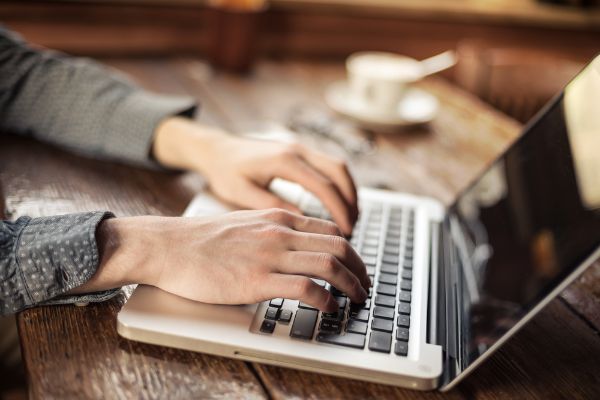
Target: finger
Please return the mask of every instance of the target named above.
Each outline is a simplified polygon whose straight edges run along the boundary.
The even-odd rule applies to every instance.
[[[367,297],[367,293],[356,276],[334,256],[328,253],[319,253],[307,251],[291,251],[284,257],[277,266],[277,271],[282,273],[308,276],[322,279],[328,282],[339,290],[347,294],[353,302],[358,303],[365,301]]]
[[[358,208],[357,191],[353,180],[349,172],[346,164],[342,161],[333,158],[327,155],[311,149],[300,147],[300,153],[306,162],[336,184],[346,201],[352,208],[356,218],[358,214]]]
[[[265,298],[286,298],[300,301],[325,312],[336,312],[338,309],[338,303],[330,292],[315,283],[309,278],[301,276],[273,273],[270,274],[265,283]]]
[[[234,201],[237,205],[254,209],[258,209],[275,208],[284,209],[296,214],[301,214],[301,210],[297,207],[252,182],[246,181],[241,181],[239,184],[239,199]]]
[[[356,276],[365,290],[368,290],[371,285],[371,281],[367,273],[366,268],[362,260],[349,243],[348,241],[341,237],[317,234],[312,234],[296,232],[288,243],[289,250],[302,251],[306,251],[318,253],[328,253],[335,257]]]
[[[318,218],[308,217],[302,215],[290,214],[289,219],[285,221],[285,225],[286,225],[295,230],[301,232],[343,237],[343,235],[338,226],[334,223],[330,221]]]
[[[280,167],[280,177],[298,183],[319,198],[330,212],[334,220],[338,223],[344,234],[350,234],[352,230],[352,221],[350,208],[334,183],[309,165],[299,157],[290,158],[289,160]]]

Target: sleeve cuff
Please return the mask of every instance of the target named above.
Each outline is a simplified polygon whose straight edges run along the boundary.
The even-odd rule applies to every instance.
[[[121,292],[121,288],[117,288],[109,290],[79,295],[58,296],[50,300],[46,301],[41,304],[46,305],[55,305],[74,304],[78,304],[87,305],[87,303],[93,303],[102,302],[110,299],[114,297]]]
[[[111,118],[111,126],[108,133],[109,137],[104,141],[104,153],[118,159],[146,167],[159,168],[159,164],[150,157],[153,142],[156,129],[162,120],[174,116],[193,117],[197,110],[198,106],[193,98],[160,95],[141,90],[134,90],[115,111]]]
[[[104,219],[113,217],[113,213],[105,212],[87,212],[89,213],[72,214],[31,219],[21,232],[17,246],[16,258],[19,266],[19,271],[28,299],[27,303],[31,305],[42,303],[61,295],[81,285],[90,279],[96,271],[99,263],[99,255],[95,234],[98,224]],[[77,302],[80,296],[69,296],[72,302]],[[100,294],[98,298],[105,298],[108,293]]]

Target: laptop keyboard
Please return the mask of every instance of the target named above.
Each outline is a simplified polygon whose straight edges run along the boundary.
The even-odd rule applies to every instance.
[[[315,282],[331,292],[338,302],[339,308],[335,313],[324,313],[300,301],[295,312],[287,304],[292,304],[290,300],[274,299],[270,301],[260,328],[261,333],[272,334],[277,324],[291,324],[290,337],[309,341],[313,339],[317,342],[359,349],[367,348],[372,351],[407,356],[410,336],[410,323],[414,234],[414,211],[404,207],[399,207],[376,203],[367,203],[361,211],[361,215],[350,240],[351,244],[362,257],[373,284],[367,300],[361,304],[352,304],[347,296],[323,280],[314,279]],[[307,215],[323,218],[330,217],[319,207],[304,208]]]

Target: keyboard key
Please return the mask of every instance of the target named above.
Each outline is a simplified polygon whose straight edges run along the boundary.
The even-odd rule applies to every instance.
[[[363,245],[366,246],[378,246],[379,244],[379,240],[374,238],[365,238],[363,241]]]
[[[402,222],[401,218],[393,218],[395,219],[390,219],[388,225],[388,229],[397,230],[402,228]]]
[[[399,315],[397,319],[397,326],[400,327],[409,328],[410,326],[410,316],[406,315]]]
[[[355,333],[363,335],[366,335],[367,331],[368,325],[366,322],[350,319],[348,322],[346,329],[347,332]]]
[[[305,303],[301,302],[300,302],[298,306],[299,308],[312,310],[316,310],[317,309]]]
[[[398,305],[398,311],[400,314],[409,315],[410,315],[411,311],[411,308],[410,303],[400,302]]]
[[[347,302],[347,298],[345,297],[335,297],[335,298],[338,303],[340,309],[344,309],[346,306]]]
[[[381,283],[383,283],[395,285],[397,284],[397,275],[384,273],[381,273],[379,276],[378,281]]]
[[[361,251],[360,254],[363,256],[377,256],[378,252],[378,248],[373,246],[364,246]]]
[[[402,235],[402,224],[389,224],[388,229],[386,233],[386,239],[390,238],[399,240]]]
[[[279,309],[274,307],[268,307],[266,312],[265,315],[265,319],[274,320],[278,319],[277,318]]]
[[[377,287],[377,288],[376,292],[379,294],[383,294],[393,296],[397,295],[396,294],[396,286],[387,284],[380,283]]]
[[[372,321],[371,326],[373,330],[383,331],[385,332],[389,332],[391,333],[393,329],[393,321],[385,319],[374,318]]]
[[[399,300],[405,302],[409,302],[410,304],[411,298],[411,293],[407,291],[401,291],[399,294]]]
[[[369,343],[369,349],[373,351],[389,353],[391,348],[391,342],[392,338],[391,334],[383,332],[371,332]]]
[[[365,236],[366,238],[375,239],[379,239],[380,235],[380,233],[379,229],[367,229],[365,232]]]
[[[402,271],[402,275],[401,275],[403,279],[412,280],[412,271],[406,269]]]
[[[367,266],[366,269],[368,275],[374,275],[376,270],[376,267],[374,266]]]
[[[271,320],[265,319],[262,323],[260,329],[261,332],[270,334],[274,331],[276,324],[277,323]]]
[[[409,338],[409,330],[405,328],[398,328],[396,332],[396,339],[400,341],[408,342]]]
[[[344,313],[343,310],[339,310],[339,311],[331,313],[323,313],[322,315],[323,319],[334,320],[338,321],[342,321],[344,317]]]
[[[401,216],[403,212],[404,208],[403,207],[395,206],[393,207],[392,207],[390,212],[391,212],[392,215],[399,215]]]
[[[283,298],[275,298],[277,299],[272,299],[269,304],[272,307],[280,308],[283,304]]]
[[[322,287],[325,287],[326,286],[326,282],[324,280],[318,279],[313,279],[315,278],[311,279],[318,285]]]
[[[407,260],[403,261],[403,269],[406,270],[412,270],[413,266],[413,264],[412,260]]]
[[[385,247],[399,247],[400,245],[400,236],[399,234],[395,236],[391,236],[388,234],[385,240]]]
[[[363,256],[361,257],[365,265],[370,266],[376,266],[377,262],[377,257],[373,256]]]
[[[407,342],[397,341],[394,349],[395,354],[402,356],[407,356],[408,350],[408,344]]]
[[[304,309],[298,309],[290,332],[290,336],[297,338],[305,339],[309,340],[312,338],[314,329],[316,324],[318,314],[318,310]]]
[[[398,272],[398,267],[399,266],[390,264],[384,263],[383,262],[380,269],[382,273],[395,274],[399,273]]]
[[[279,315],[278,320],[284,323],[289,323],[291,320],[293,313],[291,310],[283,309],[281,309]]]
[[[320,324],[319,326],[319,330],[323,332],[334,333],[339,333],[341,329],[341,322],[339,321],[334,320],[323,319]]]
[[[377,318],[380,318],[389,319],[393,320],[394,316],[395,313],[393,308],[384,307],[376,306],[374,309],[373,316]]]
[[[396,301],[395,297],[391,296],[383,295],[377,295],[375,298],[375,305],[378,306],[389,307],[394,308],[396,305]]]
[[[400,250],[401,249],[397,246],[386,246],[384,249],[384,254],[386,255],[395,256],[399,256]]]
[[[359,309],[361,310],[350,310],[349,314],[350,318],[365,322],[369,321],[369,317],[370,313],[369,310],[363,309]]]
[[[331,334],[323,333],[319,333],[316,338],[317,341],[325,343],[355,348],[362,349],[364,348],[366,339],[363,335],[351,333],[347,333],[344,335]]]
[[[403,291],[411,291],[412,289],[412,281],[403,279],[401,282],[400,286]]]
[[[391,264],[398,265],[400,261],[399,256],[395,255],[392,255],[384,254],[382,258],[382,262]]]

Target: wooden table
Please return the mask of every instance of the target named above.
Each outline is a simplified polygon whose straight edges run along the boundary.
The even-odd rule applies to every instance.
[[[85,307],[63,306],[36,308],[20,313],[18,321],[32,398],[354,398],[442,398],[439,392],[425,393],[142,344],[120,338],[116,331],[116,315],[131,291],[126,289],[119,297],[108,302]],[[600,311],[600,268],[598,263],[566,290],[493,357],[447,397],[452,398],[591,398],[600,392]],[[30,140],[5,137],[0,140],[0,174],[11,218],[98,209],[109,209],[120,215],[156,214],[174,216],[180,214],[199,186],[199,179],[193,175],[149,171],[84,159]],[[519,134],[519,125],[443,80],[431,79],[422,85],[440,99],[441,113],[430,127],[391,136],[371,135],[377,147],[375,153],[362,155],[352,161],[352,167],[359,183],[391,188],[435,197],[448,204],[455,194]],[[344,75],[340,64],[310,64],[295,62],[268,62],[260,64],[252,77],[248,78],[214,74],[199,60],[177,59],[173,60],[109,60],[110,64],[131,74],[150,89],[177,94],[190,94],[202,100],[200,120],[221,125],[239,133],[261,119],[282,123],[298,105],[324,113],[322,91],[326,84]],[[304,135],[303,140],[317,142],[333,151],[341,152],[331,141]]]

